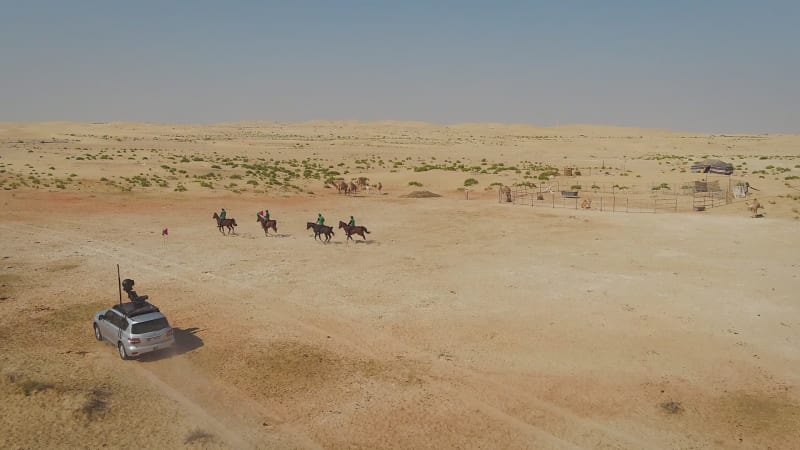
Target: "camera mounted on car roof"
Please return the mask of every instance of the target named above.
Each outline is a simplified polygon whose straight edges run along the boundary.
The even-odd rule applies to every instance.
[[[123,290],[127,293],[128,297],[132,303],[137,304],[144,304],[149,297],[146,295],[139,296],[133,289],[135,282],[133,279],[126,279],[121,282]]]

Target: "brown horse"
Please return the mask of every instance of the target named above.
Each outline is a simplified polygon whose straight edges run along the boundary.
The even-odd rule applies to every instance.
[[[366,227],[362,226],[350,226],[346,223],[340,220],[339,225],[339,229],[344,229],[347,236],[347,239],[352,240],[352,234],[360,235],[366,241],[365,233],[370,234]]]
[[[333,228],[329,226],[322,225],[312,222],[307,222],[307,229],[313,229],[315,234],[315,241],[319,236],[320,242],[322,240],[321,234],[325,234],[326,238],[325,242],[328,242],[334,234]]]
[[[265,235],[268,235],[268,228],[272,228],[276,234],[277,232],[277,221],[275,220],[265,220],[261,215],[257,216],[257,220],[262,226],[265,232]]]
[[[238,226],[234,218],[227,219],[227,218],[221,221],[219,216],[215,211],[212,217],[217,221],[217,224],[220,232],[224,235],[225,234],[223,228],[224,227],[228,229],[228,234],[230,234],[234,231],[234,227]]]

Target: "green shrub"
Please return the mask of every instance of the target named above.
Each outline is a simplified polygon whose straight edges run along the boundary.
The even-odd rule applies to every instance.
[[[469,187],[475,185],[479,183],[478,180],[477,180],[473,178],[470,178],[464,181],[464,185],[465,187]]]
[[[422,183],[415,181],[411,181],[407,184],[410,186],[422,187],[423,185]]]

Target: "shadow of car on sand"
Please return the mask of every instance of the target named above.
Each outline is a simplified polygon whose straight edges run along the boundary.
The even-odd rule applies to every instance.
[[[175,344],[172,348],[142,355],[137,359],[142,362],[152,362],[157,361],[175,356],[179,356],[197,349],[203,346],[203,340],[197,335],[201,330],[195,327],[185,329],[174,327],[173,331],[175,339]]]

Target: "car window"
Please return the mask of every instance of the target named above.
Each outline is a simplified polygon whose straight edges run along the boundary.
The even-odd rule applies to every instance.
[[[138,323],[134,323],[132,327],[131,334],[142,334],[156,331],[164,329],[169,327],[168,321],[164,318],[159,318],[152,320]]]
[[[114,317],[118,316],[111,310],[107,310],[103,315],[104,319],[107,320],[112,321]]]
[[[123,330],[127,328],[127,320],[123,317],[117,313],[110,310],[107,314],[111,315],[106,320],[114,326]]]

